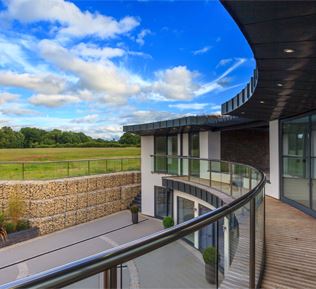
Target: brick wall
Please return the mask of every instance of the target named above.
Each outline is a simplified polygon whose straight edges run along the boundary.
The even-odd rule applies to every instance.
[[[21,196],[25,203],[26,208],[24,217],[30,220],[32,226],[38,227],[41,234],[45,234],[78,224],[86,222],[126,209],[134,198],[141,190],[140,183],[140,172],[125,172],[94,176],[80,177],[66,179],[43,181],[0,181],[0,210],[5,211],[10,195],[17,194]]]
[[[264,171],[269,173],[269,132],[267,131],[251,129],[244,129],[246,130],[223,131],[221,133],[221,159],[231,161],[239,162],[251,165]]]

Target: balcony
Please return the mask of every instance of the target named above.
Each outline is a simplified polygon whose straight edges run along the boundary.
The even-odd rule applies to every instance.
[[[65,265],[6,284],[1,288],[61,288],[67,286],[71,288],[85,287],[98,288],[98,279],[107,288],[120,288],[133,287],[132,277],[134,268],[132,264],[137,264],[137,273],[142,281],[138,288],[154,288],[155,286],[167,288],[182,288],[186,284],[191,288],[254,288],[259,285],[262,276],[264,260],[264,190],[265,176],[254,168],[245,165],[215,160],[168,156],[153,156],[153,171],[170,175],[163,180],[164,185],[168,188],[188,193],[212,205],[214,209],[204,213],[197,217],[183,222],[173,227],[79,260]],[[192,237],[197,235],[204,236],[202,244],[196,246],[188,245]],[[151,283],[152,278],[154,278],[158,283]],[[161,276],[155,279],[153,275]]]

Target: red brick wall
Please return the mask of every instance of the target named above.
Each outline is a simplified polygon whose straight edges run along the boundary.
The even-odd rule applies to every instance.
[[[221,159],[229,161],[233,161],[248,164],[261,169],[266,172],[269,172],[269,134],[268,130],[244,129],[245,130],[223,131],[221,133]]]

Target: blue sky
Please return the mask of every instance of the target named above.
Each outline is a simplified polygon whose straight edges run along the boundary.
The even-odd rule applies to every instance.
[[[75,1],[53,0],[0,0],[0,126],[10,126],[17,129],[27,125],[49,129],[57,128],[65,130],[81,131],[94,137],[109,138],[116,138],[120,136],[123,125],[147,122],[199,114],[219,114],[220,104],[240,91],[248,80],[255,66],[251,50],[234,21],[218,1]]]

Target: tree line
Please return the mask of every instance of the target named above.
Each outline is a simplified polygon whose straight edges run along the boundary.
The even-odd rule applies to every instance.
[[[63,131],[56,129],[49,131],[32,127],[28,127],[22,128],[18,131],[13,130],[11,127],[2,127],[0,130],[0,148],[34,148],[57,147],[115,147],[136,146],[140,146],[140,136],[130,133],[124,133],[119,140],[106,140],[99,138],[95,139],[81,132]]]

